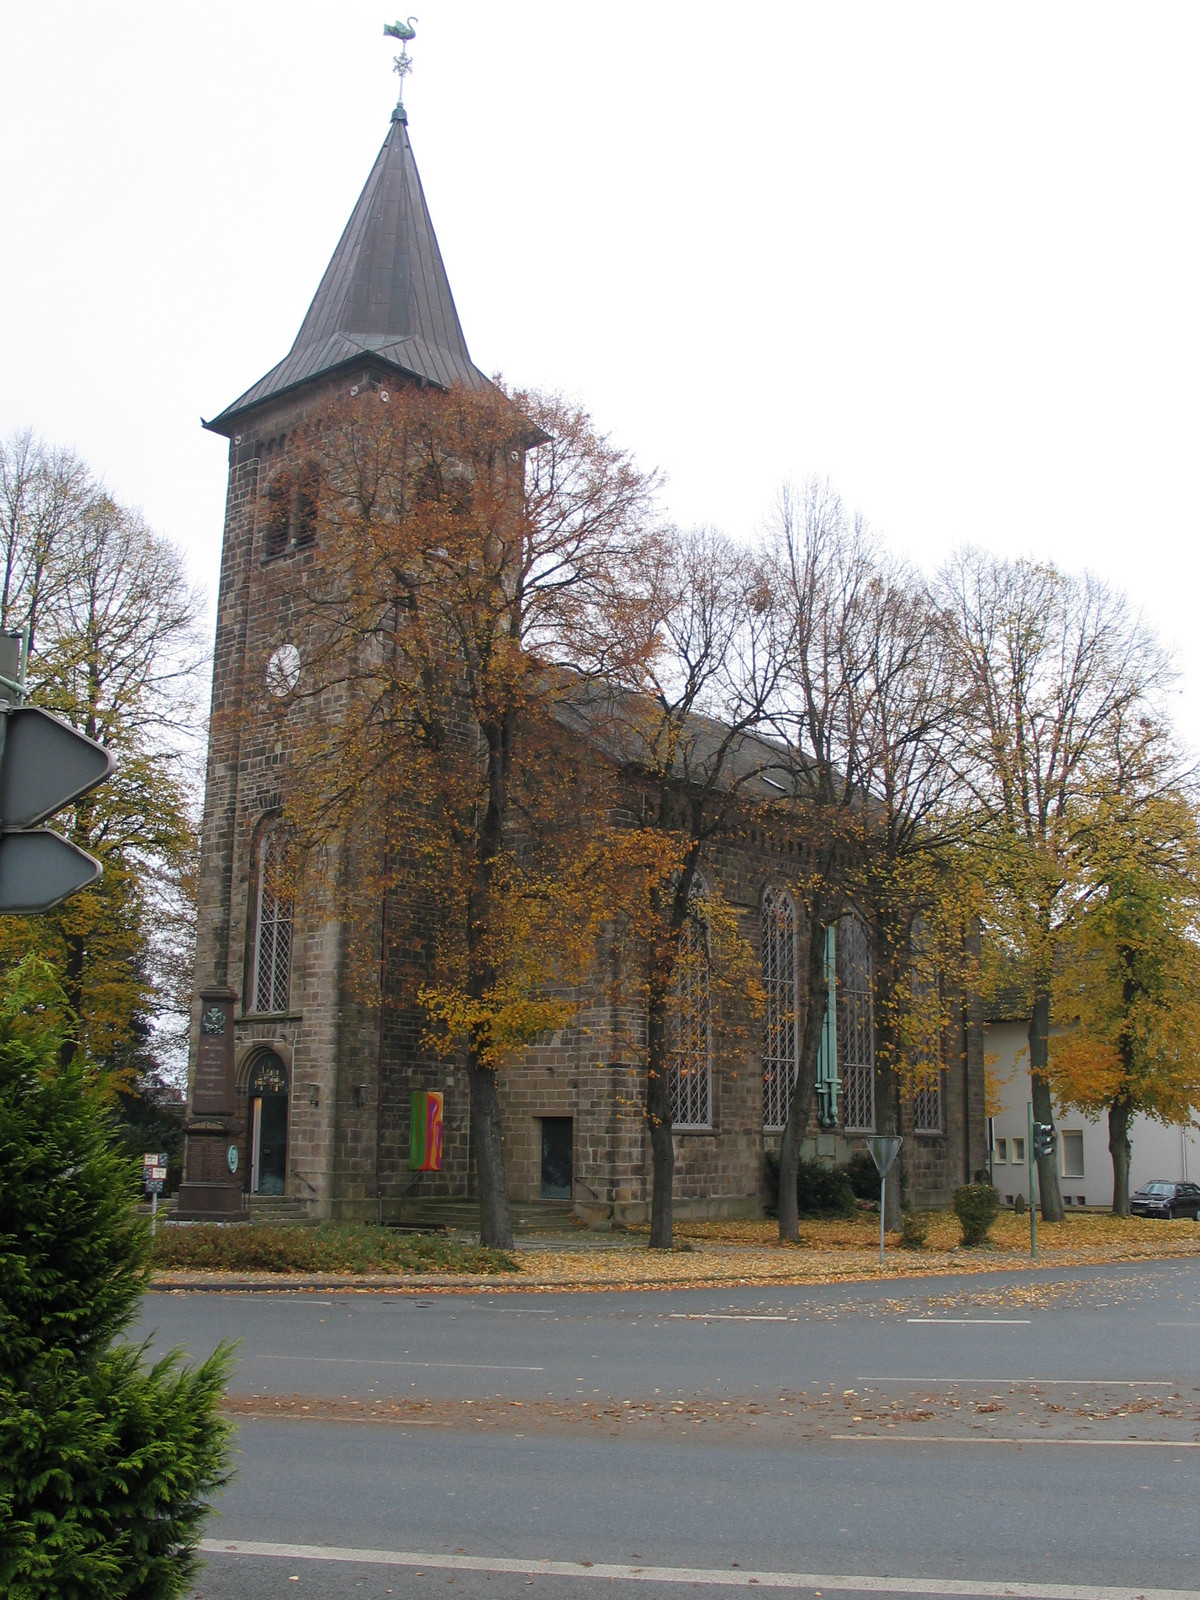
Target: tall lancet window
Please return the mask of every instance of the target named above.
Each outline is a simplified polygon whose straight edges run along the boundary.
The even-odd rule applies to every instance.
[[[255,1010],[262,1013],[282,1013],[288,1010],[293,917],[293,904],[286,878],[287,834],[282,822],[274,822],[267,827],[260,839],[256,902],[256,935],[253,991]]]
[[[796,912],[791,896],[769,886],[763,897],[761,917],[761,965],[765,1002],[763,1048],[764,1095],[763,1122],[766,1129],[780,1129],[786,1125],[789,1099],[798,1071]]]
[[[845,1127],[847,1131],[875,1131],[874,1079],[875,1075],[873,997],[873,964],[868,933],[861,919],[853,912],[839,919],[837,934],[838,978],[838,1050],[843,1088]]]
[[[911,1055],[917,1086],[914,1095],[914,1132],[939,1133],[943,1130],[942,1084],[942,1029],[944,1022],[939,983],[928,931],[923,918],[917,918],[912,932],[912,986],[914,1021]]]
[[[671,1044],[671,1115],[674,1128],[711,1128],[711,1016],[709,926],[703,903],[708,887],[699,876],[692,887],[687,920],[682,931],[675,975]]]

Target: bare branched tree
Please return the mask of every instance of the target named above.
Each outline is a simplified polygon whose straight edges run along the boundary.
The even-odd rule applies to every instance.
[[[781,1239],[798,1237],[796,1179],[801,1145],[811,1112],[830,986],[826,965],[826,934],[853,904],[870,926],[876,963],[876,1015],[880,1025],[876,1103],[882,1131],[896,1130],[903,1061],[898,1020],[907,1012],[915,924],[945,893],[941,862],[952,831],[953,766],[947,761],[958,740],[963,704],[949,668],[944,618],[916,574],[884,556],[861,517],[850,517],[829,485],[810,481],[801,492],[784,489],[770,536],[769,555],[780,667],[771,712],[776,733],[788,750],[788,805],[801,820],[805,849],[795,886],[806,932],[800,1055],[781,1146],[779,1216]],[[920,1069],[932,1073],[940,1063],[927,1059]]]
[[[961,769],[985,831],[976,838],[988,847],[990,871],[1030,1003],[1029,1046],[1034,1117],[1052,1123],[1051,1088],[1047,1069],[1053,983],[1060,940],[1076,909],[1081,866],[1097,797],[1121,783],[1120,763],[1134,759],[1137,746],[1157,728],[1156,701],[1170,678],[1169,660],[1122,597],[1091,576],[1069,577],[1049,564],[1026,560],[1006,561],[969,548],[954,558],[941,574],[938,592],[945,610],[954,620],[955,670],[974,692],[973,734]],[[1047,1220],[1060,1220],[1063,1207],[1054,1153],[1039,1159],[1041,1206]]]
[[[722,838],[741,831],[764,797],[763,775],[779,763],[780,755],[759,733],[776,674],[769,601],[759,560],[709,528],[661,539],[647,554],[636,584],[641,603],[625,610],[645,632],[639,648],[624,649],[589,702],[591,726],[641,797],[640,829],[670,840],[671,873],[652,882],[641,906],[628,908],[623,928],[624,957],[644,1017],[645,1111],[652,1151],[651,1248],[671,1248],[673,1236],[674,1149],[672,1087],[680,1069],[677,1037],[685,1024],[688,961],[702,948],[706,993],[718,1003],[735,987],[753,1010],[756,988],[748,970],[748,948],[736,933],[716,886],[701,875],[705,857]],[[725,1037],[726,1054],[736,1054],[736,1027]]]
[[[150,1050],[149,1028],[178,1011],[191,944],[199,665],[204,654],[198,633],[200,602],[188,580],[180,552],[146,525],[140,514],[116,504],[76,455],[46,447],[26,433],[0,447],[0,511],[4,544],[3,627],[29,630],[29,697],[112,750],[118,761],[115,778],[65,812],[57,824],[105,865],[100,881],[42,919],[11,921],[3,932],[10,948],[41,947],[54,958],[79,1025],[72,1037],[124,1082]]]

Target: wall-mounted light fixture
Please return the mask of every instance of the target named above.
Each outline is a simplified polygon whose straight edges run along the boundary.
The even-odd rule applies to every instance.
[[[310,1106],[316,1107],[319,1105],[320,1093],[319,1084],[311,1082],[308,1086],[308,1102]]]

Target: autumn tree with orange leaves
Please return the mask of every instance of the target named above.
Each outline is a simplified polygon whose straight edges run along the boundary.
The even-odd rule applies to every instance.
[[[1089,1116],[1106,1116],[1113,1169],[1113,1211],[1128,1216],[1132,1121],[1139,1113],[1168,1124],[1188,1123],[1200,1109],[1200,817],[1194,797],[1173,777],[1171,753],[1161,732],[1117,785],[1098,797],[1088,821],[1088,857],[1075,886],[1080,903],[1062,939],[1054,986],[1054,1006],[1061,1025],[1049,1040],[1049,1076],[1056,1101]]]
[[[313,425],[312,458],[321,462],[319,560],[279,580],[304,644],[304,670],[291,698],[268,713],[289,724],[285,812],[294,830],[297,873],[350,923],[364,953],[375,940],[374,972],[407,951],[408,978],[433,1048],[465,1056],[483,1244],[511,1246],[512,1230],[496,1078],[506,1058],[572,1019],[616,895],[671,868],[661,845],[614,825],[613,771],[564,731],[562,716],[581,684],[611,671],[646,637],[633,600],[645,587],[630,576],[653,548],[652,480],[595,430],[586,414],[553,395],[411,388],[347,399]]]

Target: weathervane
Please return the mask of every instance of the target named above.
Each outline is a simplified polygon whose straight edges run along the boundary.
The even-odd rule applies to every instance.
[[[410,16],[407,21],[384,25],[384,36],[401,40],[401,53],[394,58],[394,70],[400,80],[398,101],[392,115],[392,120],[407,123],[407,117],[403,103],[403,86],[405,77],[412,71],[413,63],[405,47],[408,42],[415,38],[415,29],[413,24],[420,19]]]

